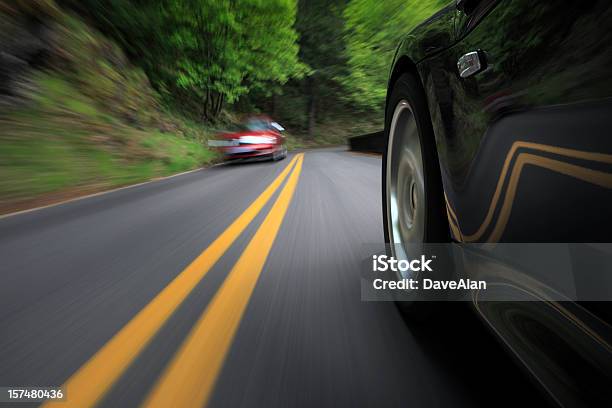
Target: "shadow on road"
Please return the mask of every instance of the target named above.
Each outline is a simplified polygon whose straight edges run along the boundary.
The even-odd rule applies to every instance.
[[[458,302],[443,303],[428,321],[416,322],[404,317],[404,321],[408,326],[414,338],[428,356],[442,369],[463,384],[466,391],[476,397],[480,406],[519,406],[528,401],[532,406],[545,407],[553,406],[547,395],[542,391],[495,337],[479,319],[468,303]]]

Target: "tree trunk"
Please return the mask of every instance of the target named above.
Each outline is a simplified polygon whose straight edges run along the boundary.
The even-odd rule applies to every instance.
[[[224,99],[224,95],[219,93],[217,103],[215,108],[215,112],[214,114],[216,119],[219,115],[223,107]]]
[[[316,85],[314,77],[310,77],[309,81],[309,86],[310,96],[308,106],[308,135],[310,139],[314,139],[315,132],[316,114]]]
[[[203,101],[202,114],[203,121],[207,121],[210,119],[209,106],[211,95],[210,97],[210,93],[207,89],[205,97]]]
[[[271,106],[270,111],[274,119],[275,118],[277,117],[277,97],[278,97],[276,93],[274,93],[271,98]]]
[[[204,120],[210,122],[216,120],[220,113],[223,107],[224,99],[224,95],[214,91],[207,91],[205,100],[203,106],[203,116]]]

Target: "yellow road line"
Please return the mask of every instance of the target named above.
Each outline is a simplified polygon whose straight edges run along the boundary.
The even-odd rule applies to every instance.
[[[301,170],[303,158],[301,154],[295,168],[275,203],[219,290],[157,382],[142,406],[149,408],[185,407],[202,406],[208,402],[214,386],[250,298],[281,225],[295,190]]]
[[[68,399],[64,402],[49,402],[42,406],[46,408],[58,406],[65,407],[92,407],[100,400],[146,346],[171,315],[201,280],[257,215],[284,181],[298,157],[296,155],[281,173],[243,213],[184,270],[112,338],[63,385]]]

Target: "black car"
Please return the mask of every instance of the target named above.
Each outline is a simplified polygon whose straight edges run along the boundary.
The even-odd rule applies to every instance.
[[[415,243],[453,242],[459,244],[555,243],[580,246],[585,251],[609,253],[612,236],[612,4],[608,1],[456,0],[404,37],[397,50],[389,77],[385,121],[386,148],[383,169],[383,211],[385,238],[395,248]],[[526,302],[473,300],[474,309],[555,401],[566,406],[610,406],[612,375],[612,337],[610,303],[571,299],[564,301],[544,296]],[[612,272],[571,277],[611,292]],[[531,275],[529,283],[515,282],[513,288],[533,297],[539,280]],[[424,302],[403,302],[398,306],[407,314],[423,314]]]

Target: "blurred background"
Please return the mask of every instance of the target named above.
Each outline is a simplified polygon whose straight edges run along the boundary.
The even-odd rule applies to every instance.
[[[438,10],[445,1],[389,0],[239,0],[0,0],[0,214],[191,169],[219,160],[207,146],[208,139],[247,114],[267,114],[286,128],[288,149],[344,144],[348,137],[381,130],[387,74],[399,35]]]

